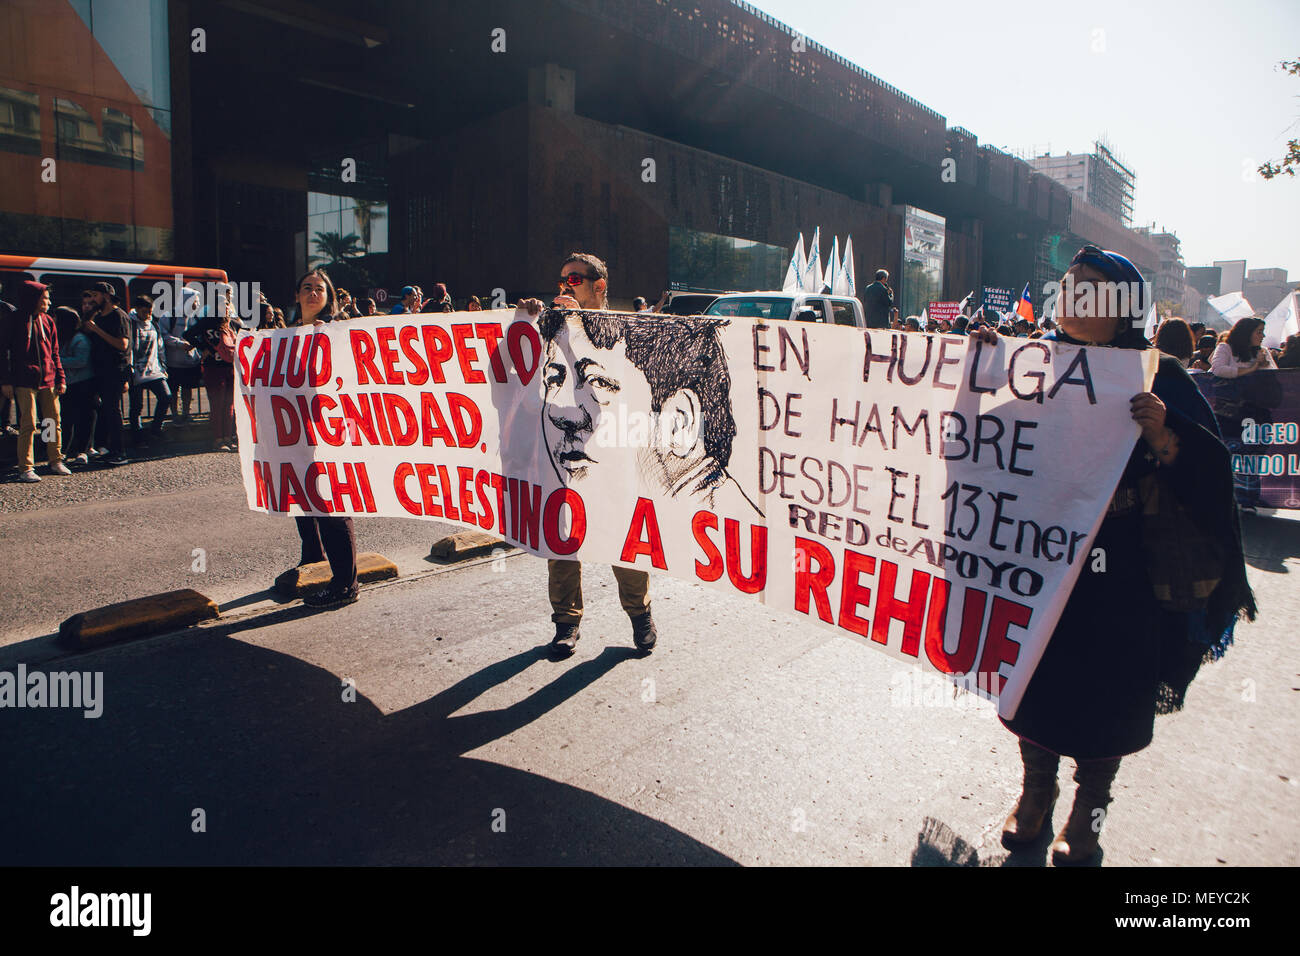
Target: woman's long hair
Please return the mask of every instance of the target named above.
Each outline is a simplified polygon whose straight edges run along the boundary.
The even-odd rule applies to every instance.
[[[54,309],[54,316],[56,331],[61,349],[66,349],[78,330],[81,320],[76,310],[66,306],[60,306]]]
[[[1265,324],[1264,320],[1257,318],[1243,318],[1238,321],[1228,333],[1226,341],[1235,357],[1242,362],[1252,361],[1258,352],[1260,347],[1252,344],[1251,339],[1255,331],[1264,328]]]
[[[1155,340],[1155,345],[1158,350],[1178,358],[1186,365],[1190,360],[1195,349],[1190,326],[1184,319],[1167,319],[1158,329]]]
[[[321,311],[315,318],[323,317],[328,320],[332,320],[338,310],[335,286],[325,270],[321,268],[315,268],[302,275],[295,284],[294,299],[297,305],[298,297],[302,284],[308,277],[317,276],[323,281],[326,287],[326,302]],[[299,304],[299,326],[308,323],[307,317],[302,314],[302,308]]]

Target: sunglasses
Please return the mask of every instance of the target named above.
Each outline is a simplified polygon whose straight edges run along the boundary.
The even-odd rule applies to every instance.
[[[557,283],[563,286],[577,287],[584,281],[596,281],[601,277],[575,273],[571,273],[565,276],[561,276]]]

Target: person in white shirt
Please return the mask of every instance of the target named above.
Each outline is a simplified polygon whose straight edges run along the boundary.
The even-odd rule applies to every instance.
[[[1257,318],[1243,318],[1234,325],[1226,340],[1218,344],[1210,359],[1210,372],[1220,378],[1236,378],[1263,369],[1277,369],[1270,350],[1262,347],[1265,324],[1264,320]]]

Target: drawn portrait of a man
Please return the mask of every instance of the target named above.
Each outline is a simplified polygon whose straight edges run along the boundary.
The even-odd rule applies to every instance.
[[[719,333],[726,320],[595,312],[567,313],[550,309],[538,319],[544,345],[542,427],[550,461],[561,481],[586,493],[598,493],[605,481],[616,482],[634,475],[650,489],[709,508],[738,513],[761,512],[728,471],[736,428],[730,401],[730,379]]]

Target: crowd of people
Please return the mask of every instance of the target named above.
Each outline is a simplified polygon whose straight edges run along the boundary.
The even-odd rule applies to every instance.
[[[1144,295],[1125,305],[1083,310],[1063,296],[1055,326],[963,315],[935,327],[994,343],[1003,335],[1098,347],[1162,351],[1152,390],[1133,396],[1129,413],[1141,430],[1093,544],[1107,555],[1106,565],[1085,564],[1015,716],[1003,722],[1017,737],[1023,768],[1022,793],[1002,829],[1007,846],[1033,843],[1050,824],[1061,756],[1074,758],[1078,788],[1068,818],[1051,846],[1056,863],[1079,863],[1093,858],[1121,759],[1151,744],[1155,715],[1177,711],[1200,665],[1225,653],[1239,618],[1254,619],[1257,609],[1246,576],[1229,453],[1219,425],[1188,371],[1235,379],[1267,369],[1300,367],[1300,336],[1292,335],[1277,353],[1263,347],[1264,321],[1247,317],[1219,336],[1183,319],[1167,319],[1150,342],[1143,333]],[[194,390],[202,383],[212,406],[214,448],[233,450],[234,343],[238,320],[229,297],[215,316],[198,315],[187,295],[175,315],[156,308],[144,297],[128,315],[105,282],[86,290],[80,310],[51,308],[48,288],[27,281],[0,326],[0,385],[19,410],[19,478],[35,482],[33,440],[40,429],[51,474],[69,475],[65,459],[84,464],[95,454],[115,465],[125,462],[119,401],[128,394],[127,428],[138,433],[145,391],[156,401],[148,432],[158,437],[174,407],[187,417]],[[582,330],[566,330],[540,299],[523,299],[518,306],[540,319],[554,376],[573,376],[563,387],[577,391],[601,385],[585,373],[587,358],[565,365],[561,354],[610,347],[632,334],[635,323],[690,323],[674,316],[601,317],[609,308],[607,266],[593,254],[573,253],[561,265],[553,307],[583,310]],[[307,603],[332,608],[358,600],[355,535],[350,517],[298,517],[302,564],[328,560],[333,581]],[[335,288],[325,272],[316,268],[299,279],[294,298],[298,324],[315,325],[375,313],[375,303]],[[566,657],[576,646],[583,609],[580,562],[549,561],[549,594],[555,629],[551,652]],[[579,450],[592,418],[557,407],[542,422],[557,473],[578,481],[590,465]],[[614,567],[620,601],[632,624],[633,643],[645,654],[657,645],[646,571]],[[1076,289],[1108,283],[1145,284],[1134,265],[1120,254],[1086,245],[1066,273]],[[920,331],[916,316],[899,321],[883,269],[865,295],[870,325]],[[447,288],[439,282],[427,300],[419,286],[406,286],[390,314],[453,311]],[[707,481],[711,494],[726,491],[725,467]],[[281,313],[262,300],[269,327],[284,321]]]

